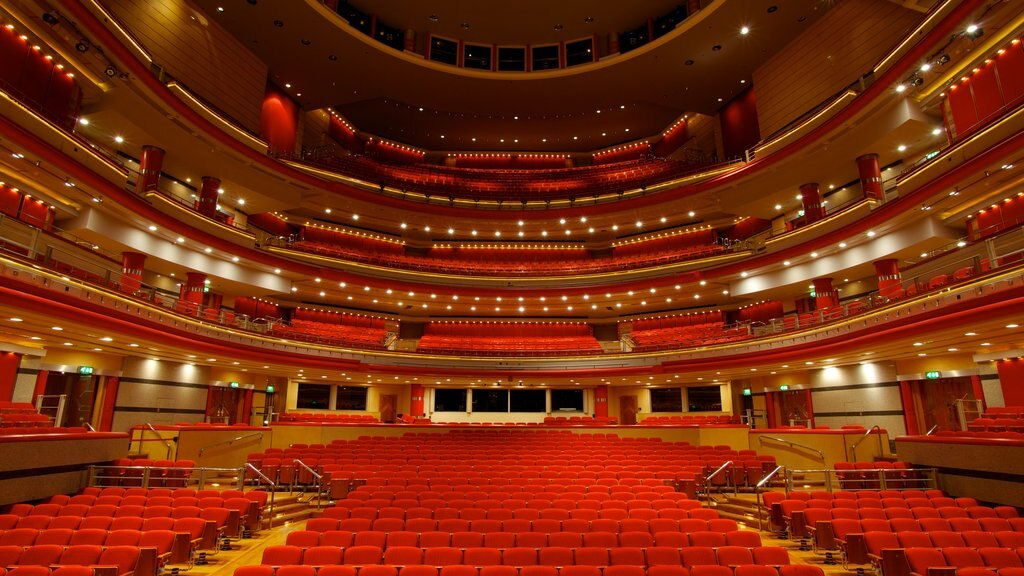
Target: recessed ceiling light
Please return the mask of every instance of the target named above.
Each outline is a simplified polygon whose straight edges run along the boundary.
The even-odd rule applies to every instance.
[[[897,149],[900,152],[902,152],[906,151],[907,147],[907,146],[902,144],[898,146]]]
[[[14,322],[20,322],[24,321],[20,318],[18,317],[13,317],[9,318],[9,321]]]
[[[148,226],[148,228],[149,230],[154,232],[158,230],[157,226],[153,225]]]
[[[55,331],[63,331],[63,328],[59,326],[54,326],[50,328]]]
[[[1017,328],[1020,326],[1016,323],[1012,323],[1007,325],[1004,327],[1011,329]]]
[[[122,136],[118,135],[119,136],[115,136],[114,141],[119,144],[124,142],[124,138]]]
[[[745,35],[749,34],[750,30],[748,26],[743,26],[742,28],[741,26],[740,33],[741,35]]]

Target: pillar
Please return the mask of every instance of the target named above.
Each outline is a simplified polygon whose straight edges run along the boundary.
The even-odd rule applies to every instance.
[[[142,277],[145,265],[146,255],[141,253],[133,252],[124,252],[122,255],[122,272],[120,286],[121,290],[128,293],[133,293],[141,289]]]
[[[404,51],[409,52],[415,52],[415,31],[411,29],[407,29],[404,33],[403,40],[403,45]]]
[[[424,403],[425,389],[423,385],[417,384],[410,385],[410,405],[409,414],[414,418],[419,418],[424,416]]]
[[[9,352],[0,352],[0,401],[12,401],[14,390],[21,359],[21,353]]]
[[[1018,358],[1002,359],[996,363],[1005,406],[1024,406],[1024,360]]]
[[[884,192],[878,158],[877,154],[872,153],[860,156],[856,159],[861,185],[865,198],[873,200],[882,200],[884,196]]]
[[[607,385],[600,385],[594,388],[594,395],[595,399],[594,406],[594,414],[595,418],[608,418],[608,395],[609,389]]]
[[[250,388],[242,389],[243,396],[241,406],[241,413],[235,423],[240,424],[250,425],[252,418],[252,409],[254,394],[254,390]]]
[[[838,291],[833,287],[832,278],[818,278],[812,280],[815,293],[815,306],[817,310],[821,310],[833,307],[839,305]]]
[[[900,395],[907,435],[917,435],[921,434],[917,417],[917,410],[915,405],[912,384],[910,381],[899,381],[899,387]]]
[[[103,379],[103,384],[104,388],[99,431],[111,431],[114,417],[119,385],[119,377],[115,376],[108,376]]]
[[[902,295],[901,277],[898,260],[896,259],[882,259],[874,262],[879,295],[886,298],[897,298]]]
[[[49,370],[37,370],[36,378],[31,401],[34,406],[38,397],[45,395],[46,384],[48,379],[49,374]]]
[[[822,206],[818,183],[808,183],[800,186],[801,201],[803,206],[805,223],[808,224],[815,222],[823,218],[825,214]]]
[[[611,32],[608,37],[608,54],[616,54],[620,52],[619,38],[617,33]],[[595,57],[595,62],[597,59]]]
[[[157,146],[145,145],[142,149],[139,162],[139,176],[137,180],[136,191],[139,194],[145,194],[157,189],[165,151]]]
[[[221,182],[218,178],[203,175],[198,207],[198,211],[205,216],[214,217],[217,212],[217,207]]]
[[[186,282],[182,285],[180,295],[181,300],[198,304],[202,303],[205,287],[205,282],[207,278],[206,274],[189,272],[187,276]]]

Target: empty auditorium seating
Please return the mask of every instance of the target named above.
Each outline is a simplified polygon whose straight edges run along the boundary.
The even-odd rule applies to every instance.
[[[657,318],[637,320],[632,322],[632,330],[627,337],[632,344],[635,351],[649,351],[687,346],[709,345],[743,340],[753,337],[746,326],[726,327],[724,314],[720,311],[713,311]]]
[[[268,333],[279,337],[338,345],[365,348],[384,349],[387,333],[384,319],[358,315],[337,313],[309,308],[301,308],[294,309],[290,323],[274,323]]]
[[[502,323],[470,322],[429,322],[424,329],[424,334],[417,346],[417,352],[438,354],[455,353],[475,355],[581,355],[598,354],[602,352],[601,344],[594,338],[591,326],[581,323]]]

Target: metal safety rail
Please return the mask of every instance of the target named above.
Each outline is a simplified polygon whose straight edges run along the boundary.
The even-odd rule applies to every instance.
[[[851,457],[848,459],[853,462],[857,462],[858,460],[856,453],[857,447],[865,440],[874,433],[878,441],[878,456],[883,456],[885,453],[882,439],[881,428],[877,425],[875,425],[870,428],[855,442],[850,447],[850,451]]]
[[[198,450],[198,456],[202,457],[206,450],[223,445],[231,445],[235,443],[248,438],[257,437],[262,440],[264,433],[262,432],[251,432],[253,433],[246,434],[233,438],[216,442],[202,447]]]
[[[754,490],[758,515],[758,529],[763,531],[763,517],[764,507],[762,494],[766,491],[766,487],[780,474],[785,475],[785,466],[778,466],[757,483]]]
[[[317,509],[322,508],[323,494],[325,488],[323,475],[319,473],[301,460],[295,459],[294,461],[300,468],[302,470],[309,474],[312,481],[312,486],[314,489],[314,494],[310,498],[309,503],[315,500]],[[304,493],[307,485],[303,483],[298,483],[297,485]]]
[[[243,491],[246,477],[249,473],[254,474],[259,480],[269,488],[268,508],[266,518],[266,528],[272,527],[275,505],[275,496],[277,489],[277,484],[251,463],[247,463],[244,467],[239,469],[238,480],[240,485],[239,489]],[[261,516],[261,528],[263,519]]]
[[[712,501],[711,492],[712,481],[721,474],[726,473],[725,482],[718,487],[722,488],[728,488],[733,484],[731,474],[727,474],[733,465],[733,461],[729,460],[720,465],[718,468],[706,476],[703,480],[704,495],[709,505]],[[736,493],[736,486],[732,485],[733,492]]]
[[[937,468],[913,468],[905,469],[883,468],[845,470],[823,469],[791,470],[786,482],[786,492],[814,487],[830,492],[841,490],[923,490],[937,488]],[[798,481],[801,485],[795,486]]]
[[[159,433],[151,423],[146,422],[142,431],[142,435],[144,435],[147,429],[157,436],[161,442],[165,445],[166,449],[166,457],[168,460],[172,459],[173,446],[172,442],[164,438]],[[139,441],[142,441],[141,436]]]
[[[759,435],[758,439],[759,445],[763,445],[766,440],[810,451],[816,453],[819,459],[824,463],[826,459],[824,453],[820,450],[813,447],[788,440],[772,436]]]
[[[238,490],[243,490],[242,471],[238,468],[159,466],[108,466],[93,466],[88,468],[87,486],[100,487],[122,487],[126,486],[148,488],[164,487],[204,489],[208,487],[224,487],[226,476]]]

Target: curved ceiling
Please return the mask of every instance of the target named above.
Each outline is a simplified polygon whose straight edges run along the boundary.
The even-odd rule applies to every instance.
[[[272,80],[288,90],[306,110],[332,106],[363,132],[432,150],[545,151],[574,152],[589,151],[654,136],[685,113],[712,114],[749,85],[753,71],[808,26],[833,3],[819,0],[779,0],[775,3],[720,0],[694,14],[665,36],[626,54],[606,56],[599,62],[566,69],[527,73],[481,72],[428,61],[418,54],[397,51],[357,31],[319,2],[236,4],[218,12],[219,0],[196,0],[200,7],[269,65]],[[480,29],[503,28],[506,10],[492,10],[490,2],[471,9]],[[578,2],[539,10],[543,17],[524,12],[512,22],[547,21],[555,14],[571,14]],[[661,6],[655,1],[636,7],[631,3],[618,3],[642,13]],[[440,2],[458,13],[463,2]],[[405,16],[411,21],[421,17],[422,7]],[[744,25],[751,29],[748,35],[739,34]]]

